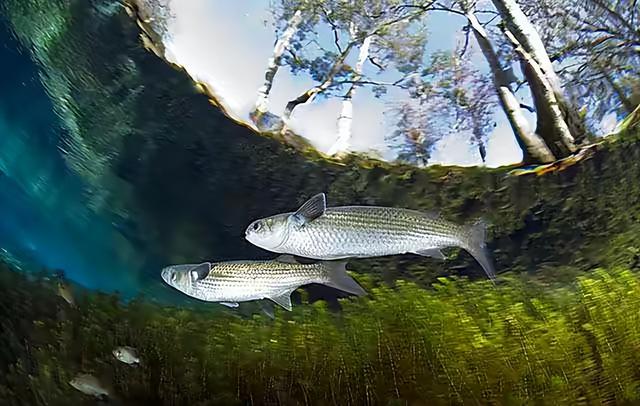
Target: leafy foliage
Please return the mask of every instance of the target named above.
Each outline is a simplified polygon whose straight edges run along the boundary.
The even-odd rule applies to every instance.
[[[471,53],[460,57],[461,51],[457,49],[452,52],[441,51],[434,53],[430,65],[421,72],[420,79],[414,78],[409,90],[412,97],[394,108],[394,112],[397,116],[397,128],[389,139],[390,143],[398,152],[398,160],[423,166],[427,164],[431,150],[437,141],[453,133],[468,133],[470,138],[478,147],[483,161],[486,154],[484,145],[486,138],[495,125],[492,119],[497,102],[493,86],[489,78],[474,68],[470,61]]]
[[[640,33],[637,29],[640,17],[637,3],[611,0],[545,0],[528,7],[526,11],[536,23],[545,43],[553,57],[561,68],[559,72],[567,84],[574,97],[585,107],[593,126],[597,126],[604,115],[612,111],[621,116],[632,111],[640,102],[638,79],[640,75]]]
[[[408,75],[420,69],[426,38],[426,33],[421,14],[397,0],[362,0],[353,2],[331,1],[288,0],[271,3],[277,30],[286,29],[286,22],[295,11],[300,10],[304,16],[304,21],[292,42],[292,50],[283,57],[283,61],[289,66],[294,73],[306,72],[318,83],[329,81],[330,85],[321,95],[340,95],[355,82],[359,85],[370,85],[379,88],[394,84],[379,84],[375,74],[366,74],[358,80],[348,58],[353,58],[352,50],[361,46],[367,36],[373,38],[368,61],[376,71],[388,70]],[[381,96],[382,92],[376,90],[375,95]]]

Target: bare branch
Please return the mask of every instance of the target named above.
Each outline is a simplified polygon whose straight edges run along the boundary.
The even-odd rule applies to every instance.
[[[381,71],[385,70],[384,69],[384,67],[380,64],[372,57],[368,57],[369,62],[375,66]]]
[[[404,82],[408,77],[404,77],[394,82],[386,82],[370,80],[345,80],[335,81],[332,86],[339,86],[345,84],[363,85],[386,86],[393,86],[403,88],[407,88],[407,86],[403,86],[402,82]]]
[[[526,104],[522,103],[520,103],[520,107],[525,109],[532,113],[534,113],[536,112],[535,108]]]
[[[471,30],[471,26],[469,25],[463,28],[463,29],[465,33],[465,40],[461,51],[459,55],[461,57],[463,57],[466,53],[469,43],[469,39]]]
[[[341,53],[343,52],[339,42],[339,35],[338,28],[334,21],[330,16],[329,13],[323,5],[321,5],[321,9],[324,15],[332,29],[334,37],[334,43],[340,54]]]

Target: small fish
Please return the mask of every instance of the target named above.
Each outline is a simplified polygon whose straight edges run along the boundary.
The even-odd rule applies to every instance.
[[[162,279],[169,285],[187,295],[204,301],[217,302],[229,307],[238,307],[238,302],[265,299],[269,299],[289,311],[292,309],[290,294],[300,286],[312,283],[323,284],[356,295],[365,295],[365,291],[346,272],[345,262],[321,262],[310,264],[300,264],[292,256],[280,256],[274,260],[260,261],[236,261],[168,266],[161,271]]]
[[[57,294],[67,302],[70,306],[75,307],[75,302],[73,293],[70,286],[69,285],[62,282],[58,282],[57,289]]]
[[[120,361],[129,365],[140,365],[141,361],[137,351],[135,348],[128,346],[120,346],[113,350],[112,353],[116,359]]]
[[[110,393],[102,384],[99,380],[92,375],[88,374],[79,374],[69,382],[70,385],[79,391],[87,395],[93,396],[100,399],[105,400],[110,397]]]
[[[259,247],[273,252],[290,254],[314,259],[329,260],[358,257],[374,257],[410,253],[442,259],[446,259],[440,249],[453,246],[462,247],[477,260],[491,279],[495,278],[494,269],[486,249],[485,238],[485,224],[481,221],[472,225],[464,226],[447,221],[436,214],[398,208],[367,206],[326,207],[326,199],[323,192],[306,201],[296,212],[280,214],[252,222],[246,230],[245,234],[248,241]]]

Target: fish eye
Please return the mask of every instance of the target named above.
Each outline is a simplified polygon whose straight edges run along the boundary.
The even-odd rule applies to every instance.
[[[261,222],[257,222],[253,223],[252,229],[255,231],[259,231],[260,230],[262,226]]]
[[[176,273],[172,273],[171,276],[171,280],[172,282],[176,282],[177,278],[177,277]]]

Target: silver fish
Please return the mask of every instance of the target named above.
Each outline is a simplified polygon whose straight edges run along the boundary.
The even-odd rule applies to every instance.
[[[88,374],[79,374],[69,382],[70,385],[79,391],[85,394],[99,398],[104,399],[109,397],[110,395],[109,391],[103,386],[99,380],[92,375]]]
[[[116,359],[120,361],[129,365],[139,365],[141,361],[135,348],[128,346],[121,346],[113,350],[112,353]]]
[[[290,294],[300,286],[312,283],[323,284],[356,295],[364,295],[365,291],[346,272],[345,262],[321,262],[310,264],[299,264],[292,256],[281,256],[274,260],[260,261],[236,261],[168,266],[161,271],[162,279],[169,285],[189,296],[205,301],[218,302],[229,307],[238,307],[238,302],[265,299],[269,299],[288,310],[292,309]]]
[[[487,252],[485,241],[485,224],[481,221],[472,225],[464,226],[450,222],[435,214],[400,208],[365,206],[326,207],[326,197],[323,192],[308,200],[295,212],[280,214],[252,222],[246,230],[245,234],[248,241],[261,248],[278,253],[285,253],[315,259],[328,260],[363,257],[374,257],[410,253],[442,259],[446,259],[440,249],[454,246],[463,248],[477,260],[491,279],[495,278],[494,268]]]

